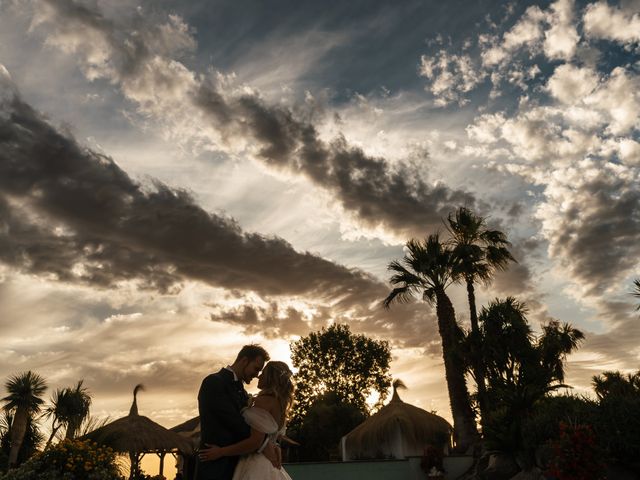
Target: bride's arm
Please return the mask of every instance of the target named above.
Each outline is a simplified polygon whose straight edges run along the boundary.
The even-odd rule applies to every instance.
[[[265,433],[252,428],[250,436],[243,440],[234,444],[222,447],[207,444],[207,448],[200,450],[199,456],[202,461],[208,461],[215,460],[224,456],[237,456],[257,451],[259,447],[263,444],[265,437]],[[258,396],[255,401],[254,408],[261,408],[271,413],[275,406],[275,398],[267,396]]]

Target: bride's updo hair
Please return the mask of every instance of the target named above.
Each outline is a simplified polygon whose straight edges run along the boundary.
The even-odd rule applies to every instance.
[[[292,380],[292,372],[286,363],[279,361],[271,361],[267,363],[262,372],[264,379],[264,394],[270,394],[274,395],[280,404],[282,409],[282,423],[284,423],[288,412],[293,402],[294,388]]]

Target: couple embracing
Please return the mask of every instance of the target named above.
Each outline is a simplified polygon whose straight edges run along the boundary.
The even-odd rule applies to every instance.
[[[291,370],[284,362],[272,361],[265,349],[258,345],[246,345],[239,352],[234,363],[207,377],[203,380],[198,396],[201,431],[196,480],[291,480],[289,476],[281,467],[281,452],[277,439],[284,434],[287,413],[292,403],[294,390]],[[257,376],[259,392],[252,400],[245,390],[243,384],[248,384]]]

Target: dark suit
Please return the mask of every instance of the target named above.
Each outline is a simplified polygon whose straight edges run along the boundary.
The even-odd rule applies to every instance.
[[[247,405],[248,397],[241,381],[234,381],[233,372],[223,368],[219,372],[207,376],[203,381],[198,394],[198,402],[201,430],[201,442],[200,447],[204,448],[205,444],[214,444],[220,446],[227,446],[238,442],[250,436],[250,428],[245,422],[241,414],[241,409]],[[223,457],[215,461],[198,462],[196,480],[231,480],[239,457]]]

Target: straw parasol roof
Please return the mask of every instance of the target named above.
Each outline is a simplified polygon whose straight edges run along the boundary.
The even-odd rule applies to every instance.
[[[188,440],[191,444],[194,449],[199,445],[201,434],[200,424],[200,420],[199,416],[197,416],[180,424],[170,428],[169,430],[180,435]]]
[[[154,422],[147,417],[139,415],[136,396],[139,390],[143,388],[142,385],[137,385],[134,390],[134,399],[129,414],[85,435],[84,438],[89,439],[108,446],[119,452],[128,453],[168,452],[178,450],[184,453],[190,453],[194,450],[188,439]]]
[[[343,447],[349,458],[372,458],[394,456],[403,456],[421,454],[426,444],[444,448],[449,446],[453,428],[446,420],[439,416],[402,401],[396,391],[400,388],[406,388],[400,380],[396,380],[393,385],[394,390],[392,400],[378,412],[367,419],[353,430],[343,437]]]

